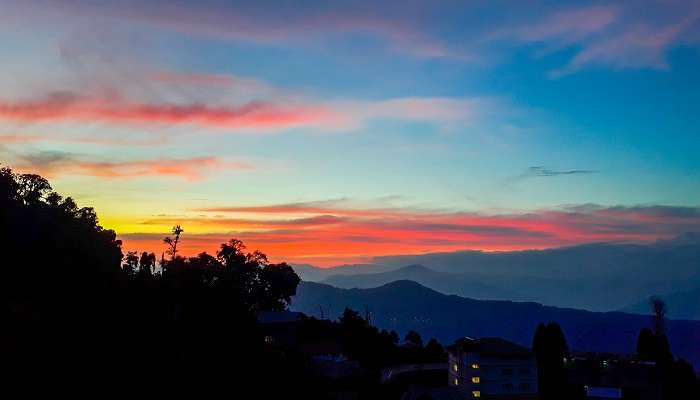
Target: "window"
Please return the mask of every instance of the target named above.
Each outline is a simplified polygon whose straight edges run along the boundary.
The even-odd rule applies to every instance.
[[[518,374],[524,376],[529,376],[530,374],[530,369],[528,368],[522,368],[522,367],[518,369]]]
[[[454,386],[459,386],[459,380],[458,378],[454,378],[453,382]]]
[[[477,390],[473,391],[472,392],[472,397],[476,398],[480,398],[481,396],[481,392]]]
[[[481,377],[475,376],[473,377],[472,377],[471,381],[476,384],[480,383],[480,378]]]
[[[518,389],[521,391],[528,391],[532,388],[531,387],[530,383],[525,382],[518,384]]]
[[[511,383],[506,383],[501,385],[503,391],[510,392],[514,391],[513,390],[513,384]]]
[[[501,370],[501,375],[506,376],[512,376],[514,371],[513,370],[512,368],[506,368]]]
[[[454,372],[458,372],[459,368],[457,363],[454,363],[453,366],[453,370]]]
[[[472,363],[471,366],[472,369],[478,369],[480,368],[479,364],[475,363]]]

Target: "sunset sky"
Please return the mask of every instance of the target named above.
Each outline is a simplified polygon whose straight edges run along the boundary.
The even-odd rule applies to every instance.
[[[126,250],[163,251],[162,239],[175,223],[185,227],[182,248],[186,255],[215,248],[233,236],[279,260],[325,266],[370,261],[373,256],[468,249],[503,250],[553,247],[598,241],[650,241],[700,229],[700,1],[573,2],[509,1],[58,1],[0,0],[0,162],[18,171],[38,173],[49,178],[55,190],[97,210],[102,224],[118,232]]]

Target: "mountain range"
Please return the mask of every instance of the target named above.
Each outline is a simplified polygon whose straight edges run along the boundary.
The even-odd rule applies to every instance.
[[[630,308],[652,296],[691,292],[700,288],[700,233],[689,233],[673,239],[648,244],[598,243],[552,249],[505,252],[463,251],[447,253],[378,257],[370,264],[322,269],[307,265],[294,267],[303,280],[326,283],[345,288],[364,288],[377,287],[395,280],[413,280],[445,294],[453,294],[482,299],[506,299],[518,301],[531,301],[553,306],[568,307],[598,311],[630,310],[641,313],[641,308]],[[670,315],[681,316],[697,315],[693,310],[677,309],[693,302],[670,303]]]
[[[366,289],[343,289],[324,284],[302,281],[292,302],[292,309],[318,317],[337,318],[346,307],[369,314],[373,324],[382,329],[393,329],[403,335],[409,330],[416,330],[426,339],[433,337],[445,344],[451,343],[457,338],[465,336],[475,337],[496,336],[524,345],[530,345],[535,328],[539,322],[557,321],[565,332],[570,348],[583,351],[634,353],[639,330],[650,325],[650,318],[646,316],[619,312],[595,312],[566,308],[552,307],[530,302],[478,300],[452,295],[446,295],[411,281],[396,281],[376,288]],[[666,326],[672,349],[675,354],[688,360],[696,366],[700,366],[700,346],[696,340],[700,335],[700,321],[670,320]]]
[[[480,299],[499,299],[504,300],[522,297],[514,291],[501,288],[481,283],[485,279],[462,274],[438,272],[421,265],[411,265],[387,272],[356,274],[338,274],[329,276],[320,282],[340,288],[372,288],[396,281],[405,280],[413,281],[444,294],[451,294]]]

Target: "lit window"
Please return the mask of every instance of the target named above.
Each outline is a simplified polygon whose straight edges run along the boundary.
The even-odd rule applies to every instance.
[[[472,365],[471,363],[471,368],[474,369],[478,369],[480,368],[479,364],[475,363],[473,363]]]
[[[477,390],[473,391],[472,392],[472,396],[475,398],[480,398],[481,396],[481,392]]]
[[[480,384],[480,378],[481,377],[476,376],[472,377],[472,383],[478,384],[479,382]]]
[[[455,363],[453,365],[453,370],[454,372],[458,372],[459,368],[458,369],[458,365],[459,364]]]
[[[454,381],[453,382],[455,386],[459,386],[459,380],[458,378],[454,378]]]

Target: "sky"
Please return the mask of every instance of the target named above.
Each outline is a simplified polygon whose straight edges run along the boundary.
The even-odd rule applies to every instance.
[[[97,210],[102,225],[118,232],[126,250],[164,251],[162,239],[175,223],[184,226],[182,253],[215,252],[220,244],[234,237],[278,260],[326,266],[371,261],[375,256],[475,249],[493,251],[557,247],[600,241],[649,242],[700,229],[700,1],[571,2],[557,1],[66,1],[0,0],[0,162],[17,171],[47,176],[55,190]]]

